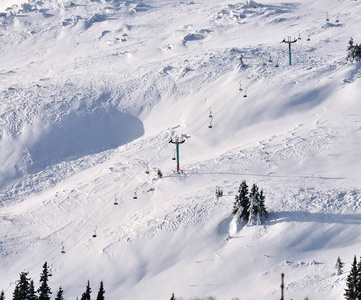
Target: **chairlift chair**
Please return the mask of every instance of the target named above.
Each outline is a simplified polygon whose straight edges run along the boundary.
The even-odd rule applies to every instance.
[[[239,91],[240,91],[244,90],[242,88],[241,80],[239,83]]]
[[[212,128],[212,120],[211,118],[209,126],[208,127],[208,128]]]
[[[337,23],[339,23],[339,14],[337,14],[336,24]]]
[[[172,160],[176,160],[175,153],[174,154],[172,158]]]
[[[272,62],[272,58],[270,54],[269,56],[269,62],[271,63]]]
[[[298,36],[298,40],[301,40],[301,35],[299,31],[298,34],[299,32]]]
[[[243,97],[247,97],[247,90],[245,90],[244,93]]]
[[[61,253],[63,254],[67,253],[65,252],[65,248],[63,244],[63,243],[61,243],[62,247]]]
[[[328,23],[329,20],[329,16],[327,12],[326,14],[326,20]]]
[[[310,32],[308,35],[307,41],[310,41]]]
[[[133,199],[137,199],[137,194],[135,190],[134,194]]]
[[[50,265],[48,269],[48,276],[51,277],[52,275],[52,265]]]
[[[92,236],[93,238],[97,237],[96,233],[97,225],[94,230],[94,232]]]

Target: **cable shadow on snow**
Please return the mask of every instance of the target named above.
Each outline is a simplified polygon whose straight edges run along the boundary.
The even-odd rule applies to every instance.
[[[264,225],[274,225],[280,223],[290,222],[315,223],[335,224],[356,225],[361,225],[361,214],[343,214],[321,213],[314,213],[303,211],[284,211],[282,212],[270,212]]]

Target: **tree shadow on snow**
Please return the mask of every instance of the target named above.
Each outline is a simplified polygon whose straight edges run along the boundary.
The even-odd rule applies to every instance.
[[[319,223],[336,224],[340,224],[361,225],[361,214],[342,214],[320,213],[312,213],[304,211],[285,211],[281,212],[273,212],[269,213],[268,217],[264,225],[272,225],[280,223],[289,222],[304,222]]]

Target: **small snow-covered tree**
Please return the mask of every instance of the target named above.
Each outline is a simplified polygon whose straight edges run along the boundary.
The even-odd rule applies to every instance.
[[[159,168],[157,174],[159,178],[162,178],[163,174],[161,170]]]
[[[176,300],[175,295],[176,294],[172,293],[170,300]]]
[[[346,286],[344,295],[346,300],[354,300],[358,299],[358,293],[357,286],[358,278],[357,261],[356,256],[355,254],[354,258],[349,275],[347,277]]]
[[[342,274],[343,263],[342,262],[340,258],[341,257],[338,257],[336,263],[335,267],[336,269],[336,273],[338,276]]]
[[[249,213],[248,225],[252,226],[253,225],[257,225],[261,224],[261,214],[260,199],[260,195],[259,190],[256,184],[253,184],[249,197],[250,204],[248,209]]]
[[[235,200],[233,208],[232,214],[238,217],[240,222],[248,222],[249,214],[248,210],[250,202],[249,203],[248,190],[248,185],[247,185],[245,180],[243,180],[238,190],[238,195],[235,196]]]
[[[5,300],[5,294],[3,289],[0,293],[0,300]]]

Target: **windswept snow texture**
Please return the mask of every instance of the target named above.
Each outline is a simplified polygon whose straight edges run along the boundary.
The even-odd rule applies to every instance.
[[[107,300],[170,299],[172,293],[183,299],[212,296],[218,299],[276,299],[280,297],[281,272],[285,274],[285,299],[343,299],[347,274],[354,256],[360,257],[361,226],[361,63],[346,61],[348,40],[352,37],[357,44],[361,44],[360,19],[361,2],[344,0],[263,1],[85,0],[1,0],[0,5],[0,171],[0,287],[10,299],[20,272],[27,271],[37,286],[43,263],[47,261],[53,270],[50,285],[54,294],[61,284],[67,299],[80,298],[89,279],[95,297],[100,281],[104,282]],[[242,179],[250,186],[254,183],[264,191],[269,216],[263,225],[248,227],[235,223],[231,215],[235,196]],[[186,141],[179,146],[181,172],[176,174],[175,145],[170,143],[177,135]],[[288,46],[282,39],[298,39],[292,46],[292,66],[289,66]],[[345,264],[344,272],[337,276],[335,266],[338,255]],[[221,186],[225,195],[216,199],[215,190]]]

